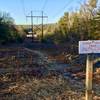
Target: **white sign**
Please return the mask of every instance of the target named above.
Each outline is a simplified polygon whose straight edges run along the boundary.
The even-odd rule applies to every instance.
[[[100,53],[100,40],[90,40],[88,41],[79,41],[79,54],[85,54],[96,53]]]

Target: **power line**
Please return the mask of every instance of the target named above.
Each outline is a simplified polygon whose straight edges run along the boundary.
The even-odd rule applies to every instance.
[[[49,0],[45,0],[44,4],[42,8],[42,10],[44,10],[48,1]]]
[[[26,23],[27,25],[27,21],[26,14],[25,4],[24,0],[20,0],[20,2],[22,6],[23,13],[25,17]]]
[[[26,17],[26,12],[25,7],[24,0],[20,0],[22,7],[23,13]]]
[[[58,11],[53,17],[54,19],[56,17],[68,7],[73,1],[71,0],[68,2],[67,3],[67,4],[63,6],[63,8]]]

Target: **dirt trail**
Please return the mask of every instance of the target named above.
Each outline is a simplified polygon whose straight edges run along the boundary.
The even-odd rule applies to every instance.
[[[70,77],[68,73],[65,78],[63,74],[62,74],[64,70],[65,67],[69,67],[69,65],[62,63],[49,59],[47,54],[41,51],[26,49],[28,48],[24,48],[23,50],[22,48],[20,53],[16,52],[16,50],[14,51],[14,55],[10,53],[10,58],[6,56],[6,59],[4,59],[0,60],[0,71],[1,69],[5,70],[5,73],[0,74],[0,100],[16,100],[14,99],[21,100],[62,100],[84,100],[85,89],[84,82],[85,84],[84,80],[76,80]],[[99,100],[100,98],[100,89],[99,84],[100,86],[99,82],[98,84],[94,84],[94,100]]]

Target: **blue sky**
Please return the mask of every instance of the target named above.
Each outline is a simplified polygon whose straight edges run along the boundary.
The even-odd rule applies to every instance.
[[[53,23],[58,21],[60,17],[65,13],[63,12],[68,12],[66,11],[70,12],[75,11],[79,9],[81,4],[82,4],[87,0],[0,0],[0,11],[4,11],[10,13],[11,16],[15,19],[15,23],[18,24],[25,24],[30,23],[30,19],[28,18],[26,22],[26,18],[25,15],[30,15],[30,11],[33,10],[33,14],[36,15],[41,15],[41,12],[40,11],[42,10],[44,11],[44,15],[47,15],[48,17],[48,21],[46,18],[44,21],[49,23]],[[35,24],[36,23],[40,23],[41,20],[39,18],[37,22],[37,19],[34,19]],[[38,10],[39,12],[35,12]]]

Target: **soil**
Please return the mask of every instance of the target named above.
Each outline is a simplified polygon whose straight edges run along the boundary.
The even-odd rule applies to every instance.
[[[49,51],[49,54],[47,51],[41,50],[33,50],[26,48],[15,48],[13,49],[1,49],[0,54],[0,100],[85,100],[85,79],[84,62],[83,64],[71,63],[70,60],[67,62],[66,63],[65,59],[61,59],[65,56],[61,54],[59,56],[57,53],[55,57],[54,55],[54,51]],[[93,80],[93,90],[92,92],[93,96],[93,100],[100,100],[100,68],[96,68],[93,75],[94,75]],[[73,58],[75,57],[77,58],[76,54]],[[70,57],[70,56],[71,55],[67,56]]]

